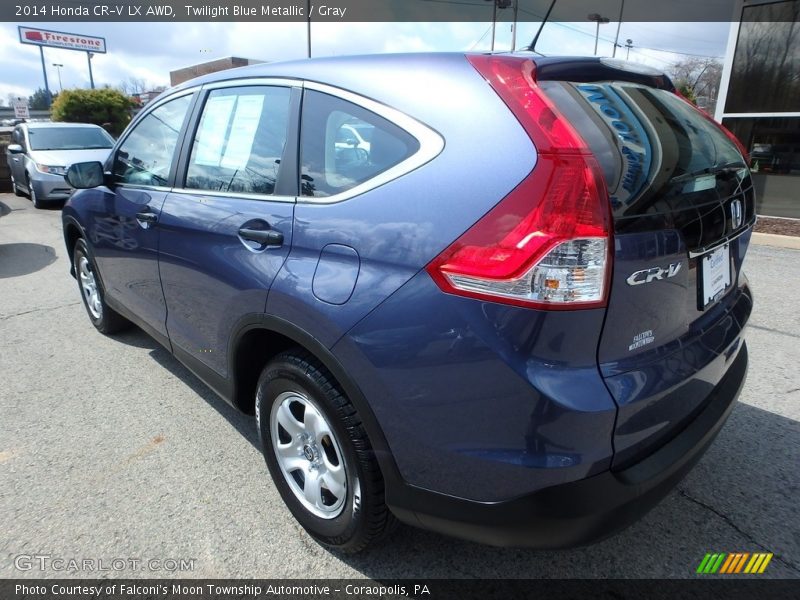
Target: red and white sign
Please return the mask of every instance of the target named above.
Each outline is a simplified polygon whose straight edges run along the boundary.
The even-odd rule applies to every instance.
[[[105,38],[47,30],[36,29],[24,27],[19,27],[19,35],[21,43],[59,48],[73,50],[86,51],[96,53],[106,53]]]
[[[29,119],[30,117],[29,113],[28,100],[23,98],[17,98],[12,101],[12,105],[14,109],[15,115],[15,119]]]

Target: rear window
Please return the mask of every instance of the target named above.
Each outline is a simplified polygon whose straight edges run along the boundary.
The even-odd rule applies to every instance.
[[[672,92],[624,82],[568,83],[550,81],[542,83],[548,94],[584,138],[597,158],[604,173],[615,215],[620,218],[656,211],[670,211],[677,207],[657,204],[667,196],[674,198],[685,193],[713,190],[715,175],[725,171],[736,172],[746,167],[737,148],[722,130],[696,109]]]
[[[100,128],[88,127],[55,127],[51,128],[29,128],[28,135],[30,142],[31,150],[69,150],[92,149],[110,149],[114,142],[110,135]]]
[[[375,177],[407,159],[419,150],[419,143],[415,138],[394,124],[374,113],[345,100],[316,91],[307,91],[304,97],[301,130],[301,192],[303,196],[324,197],[345,192]]]

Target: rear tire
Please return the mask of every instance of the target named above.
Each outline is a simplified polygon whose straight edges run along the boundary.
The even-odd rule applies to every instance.
[[[84,239],[80,238],[75,244],[73,252],[74,264],[79,289],[83,303],[90,320],[96,329],[104,334],[112,334],[130,327],[130,322],[109,307],[104,300],[104,290],[96,269],[95,263],[91,257]]]
[[[295,518],[314,539],[331,549],[346,553],[357,553],[392,530],[396,522],[385,503],[383,478],[369,440],[355,408],[339,388],[331,374],[308,353],[301,350],[282,352],[266,365],[258,381],[256,393],[256,416],[262,450],[273,480],[282,498]]]

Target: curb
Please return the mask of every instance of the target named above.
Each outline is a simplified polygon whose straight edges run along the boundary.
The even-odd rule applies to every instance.
[[[755,244],[762,245],[784,248],[795,249],[800,249],[800,237],[783,235],[771,234],[756,232],[752,232],[751,242]]]

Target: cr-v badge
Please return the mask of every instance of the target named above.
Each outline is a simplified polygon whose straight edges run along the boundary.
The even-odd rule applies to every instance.
[[[671,263],[667,268],[656,267],[635,272],[627,278],[627,283],[632,286],[648,283],[654,280],[659,280],[674,277],[680,270],[682,262]]]

